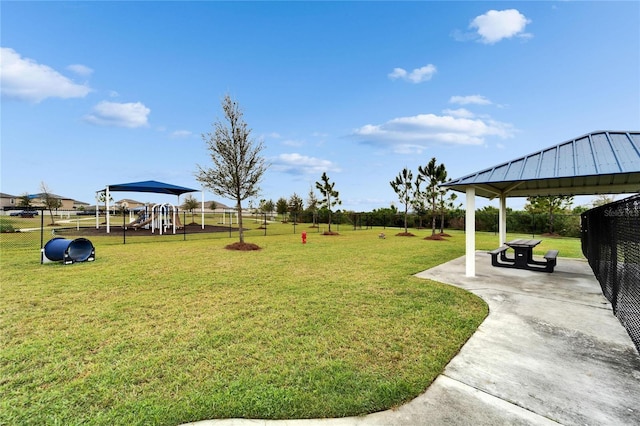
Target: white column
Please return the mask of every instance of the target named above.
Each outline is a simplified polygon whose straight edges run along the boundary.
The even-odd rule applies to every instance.
[[[499,198],[500,205],[499,208],[499,246],[503,246],[506,241],[506,194],[501,194]]]
[[[204,191],[205,190],[201,191],[202,199],[201,207],[201,211],[202,223],[201,227],[203,230],[205,226],[204,222],[204,218],[205,200],[205,195]]]
[[[110,211],[109,199],[110,197],[109,186],[106,187],[105,196],[106,216],[106,234],[110,233],[110,218],[109,209]]]
[[[96,229],[99,229],[99,203],[100,203],[99,199],[99,195],[100,191],[96,192],[95,200],[96,202]]]
[[[470,187],[466,189],[466,203],[465,226],[465,232],[466,248],[465,252],[466,256],[466,277],[475,277],[475,188]]]

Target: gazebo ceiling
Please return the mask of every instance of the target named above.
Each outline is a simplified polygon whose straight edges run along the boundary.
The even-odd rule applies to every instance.
[[[476,195],[492,199],[503,194],[508,197],[520,197],[550,195],[581,195],[627,193],[640,193],[640,131],[596,131],[514,160],[469,175],[440,185],[464,193],[469,186],[475,188]]]

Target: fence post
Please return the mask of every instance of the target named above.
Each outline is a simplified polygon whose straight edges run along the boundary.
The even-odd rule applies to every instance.
[[[41,224],[40,225],[40,238],[41,242],[40,253],[41,253],[40,258],[41,256],[40,263],[43,264],[44,262],[44,210],[41,210],[40,213]]]

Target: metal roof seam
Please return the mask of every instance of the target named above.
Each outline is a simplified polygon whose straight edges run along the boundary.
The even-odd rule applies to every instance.
[[[608,132],[604,132],[606,138],[610,149],[613,155],[619,170],[624,173],[624,167],[621,161],[620,160],[617,152],[613,145],[613,143],[610,136],[610,132],[606,131]]]
[[[594,149],[592,136],[590,133],[587,138],[588,138],[590,152],[593,162],[596,174],[599,174],[599,168],[597,159],[595,153],[595,149]]]
[[[640,146],[637,145],[634,139],[634,138],[631,137],[631,132],[625,132],[625,134],[631,145],[634,149],[635,150],[638,157],[640,157]]]

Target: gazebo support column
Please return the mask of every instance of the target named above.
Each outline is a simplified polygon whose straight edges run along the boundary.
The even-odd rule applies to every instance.
[[[499,198],[500,205],[499,208],[499,246],[503,246],[506,241],[506,194],[502,193]]]
[[[466,190],[466,203],[465,226],[466,256],[466,277],[475,277],[475,187],[468,187]]]
[[[109,201],[110,195],[109,186],[106,186],[105,194],[105,198],[106,218],[106,233],[109,234],[110,232],[110,205]]]

